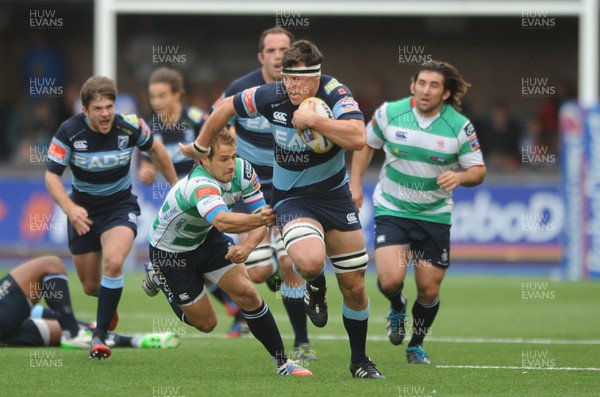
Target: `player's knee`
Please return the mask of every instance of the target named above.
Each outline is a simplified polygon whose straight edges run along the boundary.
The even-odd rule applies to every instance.
[[[260,283],[266,281],[273,272],[273,263],[272,250],[270,244],[266,243],[267,244],[260,244],[251,252],[246,261],[245,264],[247,270],[251,281],[255,283]]]
[[[91,296],[98,296],[99,288],[99,284],[94,282],[83,281],[82,284],[83,290],[86,295]]]
[[[102,269],[103,267],[103,274],[109,277],[116,277],[121,276],[124,259],[118,256],[111,256],[103,259]]]
[[[43,257],[44,266],[44,270],[46,270],[48,274],[49,273],[58,273],[65,274],[66,272],[64,265],[60,258],[56,256],[52,255],[53,256],[49,256]]]
[[[263,282],[268,279],[268,278],[272,272],[270,265],[269,267],[265,266],[266,267],[255,267],[248,269],[248,273],[250,280],[254,283],[258,284]]]
[[[257,309],[261,305],[262,300],[253,285],[249,283],[238,290],[238,293],[234,301],[240,308],[246,311],[251,311]]]
[[[359,277],[355,277],[350,283],[346,283],[340,284],[341,291],[344,297],[352,299],[362,300],[362,298],[366,292],[365,291],[364,278]]]
[[[383,277],[378,279],[380,291],[386,295],[391,295],[397,292],[401,287],[403,283],[399,278],[389,277]]]
[[[439,294],[439,286],[435,285],[429,285],[425,286],[417,286],[417,298],[421,303],[426,304],[431,304],[435,302],[438,298]]]
[[[200,331],[205,333],[209,333],[213,331],[217,324],[217,320],[216,316],[207,316],[209,317],[191,318],[188,317],[188,325],[189,323],[193,326]]]

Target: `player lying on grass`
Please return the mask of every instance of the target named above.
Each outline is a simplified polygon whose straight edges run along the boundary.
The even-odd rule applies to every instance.
[[[0,346],[59,346],[69,349],[89,349],[92,337],[91,324],[81,322],[76,319],[72,309],[65,268],[61,260],[55,256],[42,256],[28,261],[11,270],[9,274],[0,280]],[[174,333],[142,334],[131,337],[109,333],[107,341],[110,345],[119,347],[160,348],[176,347],[179,343],[179,339]],[[47,302],[48,309],[36,304],[43,299]]]
[[[282,339],[272,314],[250,281],[244,263],[250,254],[263,239],[275,220],[274,211],[265,203],[256,173],[247,161],[236,158],[236,140],[227,129],[222,129],[211,143],[210,152],[186,177],[182,179],[170,190],[151,228],[149,236],[149,256],[154,268],[149,270],[143,284],[144,290],[151,295],[160,287],[181,320],[203,332],[211,332],[217,324],[216,313],[206,293],[205,279],[219,286],[240,307],[252,333],[263,345],[275,361],[278,375],[311,376],[312,373],[287,358]],[[232,239],[223,233],[237,233],[250,231],[247,241],[235,247]],[[229,210],[239,201],[243,202],[246,213],[236,213]]]

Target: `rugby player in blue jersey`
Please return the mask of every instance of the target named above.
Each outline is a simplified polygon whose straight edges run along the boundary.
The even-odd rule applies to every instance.
[[[148,90],[149,98],[153,113],[149,126],[155,139],[160,140],[165,146],[173,163],[179,179],[184,178],[194,165],[194,161],[182,155],[177,146],[178,142],[189,143],[194,141],[208,116],[207,113],[196,107],[183,105],[182,98],[185,92],[183,77],[178,71],[165,67],[157,68],[150,76]],[[212,284],[207,287],[213,296],[223,304],[228,314],[234,317],[234,323],[226,337],[240,337],[242,333],[247,331],[247,326],[239,307],[216,285]],[[156,168],[147,154],[142,153],[138,175],[141,182],[147,184],[154,183],[156,174]],[[152,265],[147,261],[144,268],[148,272],[152,272]],[[147,294],[152,295],[153,291],[142,284],[142,287]]]
[[[4,278],[0,279],[0,347],[9,346],[35,346],[39,347],[54,346],[61,346],[66,349],[89,349],[91,340],[91,324],[78,321],[74,315],[64,263],[57,256],[40,256],[27,261],[14,268]],[[109,333],[107,343],[119,347],[154,348],[173,348],[179,344],[179,338],[172,332],[127,336]],[[48,307],[43,307],[37,303],[44,299]]]
[[[309,282],[305,294],[305,308],[314,325],[322,328],[327,323],[326,284],[323,272],[326,256],[331,259],[343,298],[343,322],[349,337],[351,352],[350,370],[353,377],[379,379],[385,378],[366,354],[366,342],[369,308],[369,301],[364,286],[364,275],[368,262],[364,237],[348,185],[348,177],[344,160],[346,150],[362,150],[366,140],[364,118],[349,89],[331,76],[321,75],[322,54],[314,44],[304,39],[294,43],[284,53],[282,60],[283,81],[247,89],[223,100],[211,115],[195,143],[179,147],[186,156],[199,159],[208,156],[210,141],[232,116],[249,117],[263,116],[269,121],[275,144],[272,205],[277,215],[277,226],[281,229],[286,250],[294,262],[294,269]],[[299,137],[299,131],[306,128],[314,128],[336,144],[331,150],[323,154],[313,153]],[[333,111],[333,120],[317,116],[314,107],[297,108],[304,99],[316,96],[326,102]]]
[[[306,287],[306,282],[293,271],[291,259],[284,249],[282,239],[276,228],[273,228],[274,236],[268,235],[251,254],[245,264],[252,281],[256,283],[266,282],[270,289],[276,292],[280,286],[284,305],[288,314],[295,336],[294,341],[295,357],[302,360],[317,360],[315,353],[311,348],[308,337],[306,314],[304,309],[303,298]],[[267,203],[271,202],[274,157],[273,152],[273,137],[269,121],[263,117],[249,118],[234,116],[229,123],[234,126],[238,142],[238,155],[251,163],[260,178],[262,189]],[[283,53],[294,40],[293,35],[288,31],[280,27],[273,27],[262,32],[259,41],[257,57],[262,66],[233,82],[225,91],[215,106],[223,99],[249,88],[275,82],[282,79],[281,64]],[[247,234],[239,234],[238,239],[242,242],[247,238]],[[273,263],[274,256],[278,263]]]
[[[66,121],[60,126],[51,142],[45,179],[48,191],[68,217],[68,232],[69,246],[77,272],[86,294],[98,296],[97,323],[91,344],[90,357],[107,358],[111,353],[105,341],[109,325],[115,316],[124,284],[122,270],[124,261],[132,246],[137,230],[137,218],[141,212],[136,198],[131,191],[130,161],[135,146],[147,152],[171,185],[177,183],[177,175],[164,145],[154,140],[151,132],[143,120],[134,115],[115,114],[116,86],[111,79],[101,76],[93,76],[86,81],[81,90],[82,112]],[[68,195],[62,181],[62,175],[67,165],[72,169],[72,193]]]

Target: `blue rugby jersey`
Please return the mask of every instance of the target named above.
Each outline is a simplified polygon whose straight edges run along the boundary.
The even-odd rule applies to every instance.
[[[153,137],[150,130],[143,120],[134,115],[124,115],[116,114],[111,131],[107,134],[94,133],[89,127],[84,113],[80,113],[64,122],[59,128],[52,140],[49,148],[47,170],[61,176],[68,164],[72,171],[72,198],[77,204],[93,207],[110,205],[127,197],[131,192],[131,185],[130,162],[135,145],[145,151],[153,146]]]
[[[238,156],[250,162],[258,175],[263,185],[272,183],[274,158],[273,151],[273,138],[269,121],[263,117],[249,118],[234,116],[230,121],[230,125],[234,125],[236,130],[237,138],[237,150]],[[217,105],[224,98],[237,94],[245,89],[266,84],[262,74],[262,69],[260,68],[236,80],[227,88],[213,107]]]
[[[194,142],[203,125],[208,118],[208,114],[197,107],[191,107],[183,106],[182,113],[177,120],[169,120],[160,116],[153,114],[150,122],[148,123],[154,137],[163,143],[175,168],[175,170],[179,178],[185,176],[195,164],[194,160],[184,156],[179,149],[178,144],[180,142],[185,145]],[[146,161],[151,161],[149,156],[143,152],[142,159]]]
[[[272,206],[276,208],[278,202],[289,198],[311,196],[320,192],[332,190],[345,184],[349,180],[345,166],[345,150],[336,144],[328,153],[320,154],[311,151],[304,143],[291,123],[294,111],[299,107],[292,104],[287,95],[282,81],[244,90],[234,96],[234,106],[237,114],[243,118],[264,116],[269,122],[275,146]],[[348,87],[340,83],[333,77],[322,74],[316,96],[324,101],[332,110],[334,119],[357,119],[364,122],[364,118]]]

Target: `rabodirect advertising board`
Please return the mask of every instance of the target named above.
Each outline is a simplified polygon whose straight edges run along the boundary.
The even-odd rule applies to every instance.
[[[453,226],[451,234],[453,258],[482,261],[530,261],[559,262],[561,251],[560,236],[565,226],[566,218],[559,187],[554,185],[532,184],[517,185],[513,184],[500,184],[487,181],[477,188],[458,188],[454,194]],[[67,239],[66,217],[47,193],[43,181],[8,179],[0,182],[0,249],[37,249],[66,247]],[[138,234],[135,245],[141,251],[146,249],[148,231],[160,206],[168,191],[168,183],[158,182],[148,186],[135,186],[142,213],[138,221]],[[364,228],[368,250],[373,251],[373,217],[374,211],[371,199],[374,183],[370,182],[365,185],[365,203],[359,215]]]

